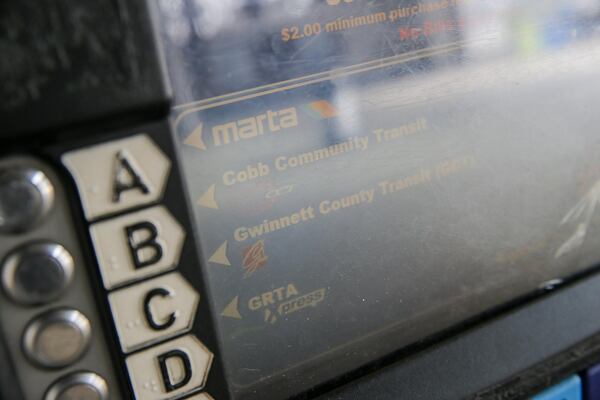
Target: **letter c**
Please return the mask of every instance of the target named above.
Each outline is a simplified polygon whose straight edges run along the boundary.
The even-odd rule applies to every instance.
[[[325,215],[331,212],[331,208],[329,207],[331,202],[326,200],[326,201],[321,202],[319,206],[319,211],[320,209],[321,214]]]
[[[144,299],[144,312],[146,320],[150,326],[153,330],[158,331],[165,330],[169,328],[174,324],[176,320],[176,316],[175,311],[168,316],[166,321],[161,323],[156,321],[152,313],[150,305],[151,301],[156,297],[160,297],[164,298],[174,296],[171,292],[166,289],[162,288],[155,288],[147,293]]]
[[[280,171],[284,171],[288,169],[288,168],[286,164],[286,158],[282,156],[275,159],[275,166],[276,170]]]
[[[225,185],[230,186],[234,185],[236,183],[235,176],[234,178],[235,174],[233,171],[227,171],[223,176],[223,181]]]

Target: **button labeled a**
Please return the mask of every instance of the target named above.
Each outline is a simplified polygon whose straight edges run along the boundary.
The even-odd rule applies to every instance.
[[[188,335],[135,354],[127,358],[126,363],[136,399],[153,400],[159,400],[177,398],[185,394],[202,389],[205,385],[212,361],[213,355],[199,340],[192,335]]]
[[[71,173],[77,185],[87,219],[92,220],[102,216],[122,211],[159,200],[163,193],[170,170],[170,161],[148,136],[143,134],[67,153],[62,158],[63,163]]]
[[[127,283],[140,280],[175,268],[179,260],[182,246],[185,239],[185,233],[179,224],[163,206],[155,207],[104,222],[96,223],[91,226],[90,231],[104,282],[104,286],[108,289]]]
[[[171,273],[131,287],[115,291],[109,295],[109,302],[123,351],[128,353],[153,343],[172,337],[190,330],[193,323],[200,297],[191,285],[178,273]]]

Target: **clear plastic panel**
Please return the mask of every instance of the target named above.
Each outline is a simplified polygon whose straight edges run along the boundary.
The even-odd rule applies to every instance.
[[[162,34],[176,100],[172,120],[194,209],[217,326],[232,390],[240,398],[280,398],[311,387],[519,297],[593,266],[600,257],[597,205],[600,198],[600,112],[600,2],[589,0],[490,1],[482,0],[397,1],[385,0],[160,0]]]

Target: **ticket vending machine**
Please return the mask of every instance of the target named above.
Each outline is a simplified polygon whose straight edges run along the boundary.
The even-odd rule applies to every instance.
[[[5,1],[0,4],[0,355],[0,396],[3,400],[134,399],[152,400],[417,399],[597,399],[600,376],[600,277],[597,272],[600,261],[600,147],[598,101],[600,92],[600,3],[592,0],[532,0],[203,0]]]

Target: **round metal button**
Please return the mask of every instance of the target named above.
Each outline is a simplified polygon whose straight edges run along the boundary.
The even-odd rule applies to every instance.
[[[44,400],[107,400],[109,396],[108,384],[102,377],[94,373],[88,372],[80,372],[63,377],[52,385],[46,394]]]
[[[12,300],[23,305],[33,305],[47,303],[57,298],[61,295],[72,280],[74,269],[74,261],[69,252],[62,245],[51,243],[33,243],[20,248],[10,254],[2,264],[2,285],[5,291]]]
[[[0,171],[0,233],[21,233],[29,230],[39,223],[52,207],[54,202],[54,186],[42,171],[31,168],[8,168]]]
[[[85,315],[75,309],[62,309],[48,312],[37,317],[26,327],[23,337],[23,349],[28,359],[38,366],[46,368],[58,368],[67,366],[79,360],[88,348],[91,337],[91,324]]]

